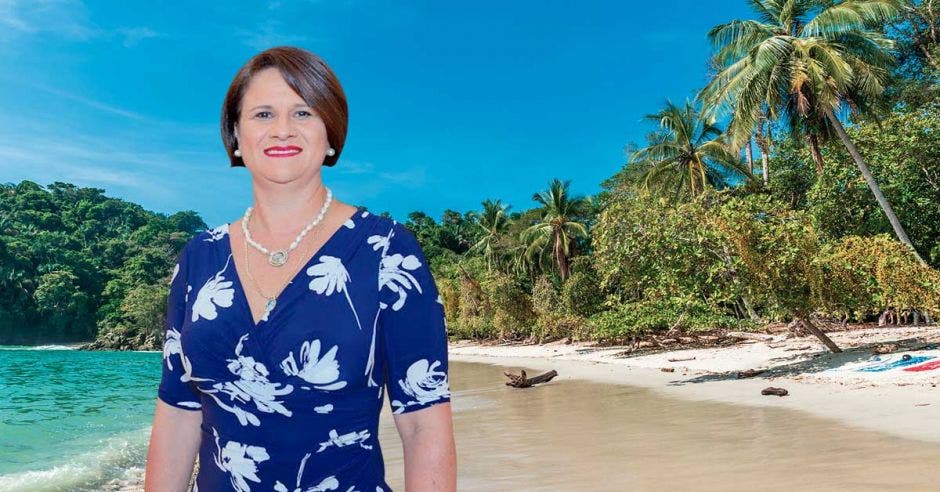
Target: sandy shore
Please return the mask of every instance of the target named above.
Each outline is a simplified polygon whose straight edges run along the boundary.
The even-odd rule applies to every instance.
[[[480,362],[526,370],[530,377],[534,371],[555,370],[560,374],[556,379],[581,379],[651,388],[673,397],[760,406],[767,405],[807,412],[845,424],[916,440],[940,442],[940,368],[915,372],[906,369],[932,367],[934,361],[940,361],[940,347],[922,348],[931,343],[940,343],[940,326],[874,328],[830,333],[830,337],[846,351],[840,354],[829,353],[815,337],[786,339],[781,335],[769,341],[753,341],[722,348],[676,350],[647,355],[624,356],[625,346],[599,347],[592,343],[577,342],[571,343],[489,345],[467,341],[451,343],[448,356],[452,361]],[[872,349],[876,344],[901,340],[899,351],[883,355],[873,355]],[[770,386],[785,388],[790,393],[783,397],[761,395],[761,390]],[[763,368],[763,373],[753,378],[737,379],[738,371]],[[675,372],[663,372],[661,368],[672,368]]]

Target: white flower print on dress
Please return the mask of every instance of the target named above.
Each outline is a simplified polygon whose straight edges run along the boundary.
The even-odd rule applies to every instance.
[[[163,358],[169,369],[173,371],[173,366],[169,356],[174,354],[178,354],[182,356],[182,350],[180,337],[180,332],[174,328],[170,328],[166,333],[164,346],[163,347]]]
[[[339,483],[335,476],[332,475],[325,478],[316,485],[312,487],[302,488],[300,484],[305,465],[312,453],[307,453],[301,461],[297,475],[296,483],[296,487],[290,490],[283,484],[277,480],[273,489],[277,492],[322,492],[336,490],[339,488]]]
[[[208,242],[217,241],[223,239],[229,232],[229,223],[225,223],[213,228],[206,231],[209,235],[209,237],[203,241],[210,241]]]
[[[179,263],[177,262],[174,267],[174,268],[169,284],[172,284],[176,277],[179,271],[180,267]]]
[[[325,404],[325,405],[314,407],[314,412],[324,414],[329,413],[333,410],[334,406],[331,404]]]
[[[378,235],[370,236],[366,241],[373,246],[374,251],[381,248],[380,263],[378,278],[378,290],[381,294],[383,287],[398,293],[399,297],[392,306],[393,310],[397,311],[403,306],[407,297],[407,291],[413,287],[420,293],[422,292],[420,284],[414,276],[406,270],[414,270],[420,267],[421,263],[414,254],[404,257],[400,254],[389,255],[387,254],[395,228],[391,228],[386,236]],[[375,348],[376,330],[379,314],[389,306],[385,303],[380,301],[379,308],[373,321],[373,331],[370,352],[364,373],[368,376],[368,387],[374,387],[380,386],[374,381],[373,375],[375,358]],[[378,397],[381,398],[382,394],[380,389]]]
[[[258,411],[266,413],[277,413],[290,417],[293,413],[276,398],[288,394],[293,390],[293,385],[287,384],[281,388],[277,388],[283,383],[272,383],[267,378],[269,372],[262,362],[254,361],[253,357],[241,355],[242,343],[250,335],[246,334],[240,338],[235,351],[236,359],[228,359],[228,369],[235,375],[239,376],[239,380],[214,383],[211,390],[199,389],[211,396],[223,409],[236,415],[241,425],[251,424],[260,427],[260,421],[256,415],[238,406],[236,402],[241,403],[253,401]],[[215,395],[220,392],[226,394],[233,401],[233,405],[228,405]]]
[[[349,445],[358,444],[365,449],[372,449],[373,446],[364,444],[365,441],[369,439],[371,435],[368,429],[364,429],[358,432],[354,431],[341,435],[340,436],[334,428],[329,433],[329,440],[320,443],[320,447],[317,451],[317,453],[321,452],[331,446],[344,447]]]
[[[197,380],[191,377],[191,365],[182,350],[181,337],[180,332],[174,328],[170,328],[166,333],[166,337],[163,349],[163,358],[168,368],[173,371],[171,355],[175,354],[179,355],[183,366],[184,372],[180,377],[180,381],[185,383],[191,380]],[[201,402],[193,401],[180,401],[176,404],[186,407],[193,408],[202,408]]]
[[[392,306],[393,310],[399,310],[406,300],[407,296],[407,291],[413,287],[421,294],[421,287],[415,278],[408,270],[415,270],[422,265],[415,255],[402,256],[400,253],[382,257],[379,275],[379,289],[386,287],[400,296]]]
[[[230,280],[226,280],[222,274],[227,268],[232,258],[232,253],[227,258],[225,265],[222,269],[213,276],[208,279],[198,293],[192,309],[192,322],[196,322],[201,317],[210,320],[217,318],[217,313],[216,306],[224,308],[229,307],[233,304],[234,295],[233,282]]]
[[[292,351],[281,363],[281,367],[285,374],[298,377],[310,383],[314,384],[314,388],[322,390],[333,390],[340,389],[346,386],[346,381],[337,381],[340,374],[338,363],[335,357],[339,346],[335,345],[320,358],[320,340],[304,341],[300,350],[300,359],[302,367],[298,368]]]
[[[351,279],[340,258],[322,254],[319,258],[320,263],[310,266],[306,271],[307,275],[315,278],[309,282],[309,288],[319,294],[331,295],[335,292],[343,292],[355,317],[357,324],[361,331],[361,324],[345,283]]]
[[[214,463],[223,471],[229,474],[230,481],[234,489],[239,492],[250,492],[249,480],[253,482],[260,483],[258,475],[258,464],[269,459],[269,455],[264,447],[243,444],[236,441],[227,441],[224,448],[220,446],[218,433],[216,429],[212,428],[218,453],[213,453]]]
[[[408,369],[404,380],[399,380],[399,384],[405,393],[416,400],[403,403],[395,399],[390,403],[395,407],[394,414],[402,413],[407,406],[424,404],[441,398],[450,396],[448,385],[447,376],[445,372],[434,370],[442,363],[438,360],[429,365],[428,359],[420,359],[412,363]]]

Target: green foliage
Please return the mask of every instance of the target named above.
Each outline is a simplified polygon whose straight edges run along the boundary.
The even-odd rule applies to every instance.
[[[825,264],[828,278],[836,282],[845,295],[840,299],[843,305],[831,306],[829,310],[858,316],[879,314],[887,305],[901,310],[914,308],[936,317],[940,316],[940,271],[921,265],[906,246],[894,240],[887,233],[872,237],[848,236],[828,247],[821,261]]]
[[[722,238],[712,229],[705,226],[715,195],[709,194],[699,200],[680,204],[671,204],[663,199],[625,196],[612,202],[601,215],[595,228],[595,268],[599,275],[601,289],[608,293],[607,306],[614,307],[618,304],[646,300],[687,299],[698,297],[716,305],[735,302],[740,293],[731,276],[731,269]]]
[[[130,340],[146,340],[163,315],[143,319],[138,308],[129,309],[127,303],[136,298],[154,299],[165,308],[166,284],[159,281],[169,276],[180,248],[205,224],[193,211],[180,212],[168,217],[150,212],[133,203],[106,197],[100,189],[79,187],[68,183],[56,182],[44,187],[29,180],[17,184],[7,183],[0,186],[0,343],[53,343],[85,341],[121,326]]]
[[[590,317],[602,308],[602,293],[598,285],[599,281],[597,274],[593,269],[591,258],[587,256],[580,256],[573,259],[571,264],[573,273],[563,282],[561,295],[565,307],[568,313],[584,317]]]
[[[732,328],[745,329],[751,327],[751,323],[737,319],[714,307],[695,299],[685,301],[675,300],[631,302],[617,305],[611,309],[597,313],[588,319],[588,324],[591,328],[592,337],[598,340],[624,344],[630,337],[639,336],[658,331],[681,330],[685,332],[723,328]]]
[[[865,123],[849,129],[850,134],[868,161],[870,169],[897,214],[915,247],[930,264],[936,267],[940,266],[940,133],[940,100],[936,100],[917,111],[898,112],[885,119],[881,124]],[[808,195],[808,208],[820,229],[833,239],[848,235],[867,236],[891,232],[892,228],[842,145],[832,145],[825,148],[826,162],[831,162]]]
[[[483,283],[483,289],[493,310],[493,316],[492,323],[500,340],[515,340],[524,338],[530,335],[535,316],[532,305],[531,298],[517,279],[509,274],[494,271],[486,275],[486,279]]]
[[[727,200],[711,221],[711,225],[725,236],[735,256],[741,260],[736,269],[743,282],[749,286],[756,302],[768,307],[769,313],[776,313],[786,317],[807,316],[825,293],[822,289],[827,283],[815,261],[821,246],[818,236],[809,217],[803,212],[791,210],[767,196],[753,195]]]
[[[648,145],[631,153],[631,167],[638,173],[637,180],[646,191],[656,191],[659,196],[671,196],[677,199],[695,198],[710,188],[717,189],[727,188],[736,178],[757,181],[740,157],[728,143],[717,124],[715,117],[708,114],[694,102],[688,100],[682,108],[667,100],[665,107],[655,114],[647,115],[646,119],[655,122],[658,126],[657,131],[648,137]]]

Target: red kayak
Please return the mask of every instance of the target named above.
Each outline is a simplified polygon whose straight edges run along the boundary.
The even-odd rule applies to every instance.
[[[933,361],[914,366],[903,369],[904,371],[915,372],[919,372],[928,371],[936,369],[940,369],[940,360],[935,360]]]

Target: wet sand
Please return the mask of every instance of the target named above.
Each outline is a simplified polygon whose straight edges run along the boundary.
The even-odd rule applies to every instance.
[[[451,358],[451,381],[458,460],[458,491],[676,490],[937,490],[940,485],[940,443],[906,440],[888,434],[844,426],[832,420],[782,408],[737,405],[672,398],[649,389],[619,384],[604,384],[576,378],[559,369],[560,377],[546,384],[522,390],[505,386],[502,371],[523,368],[531,375],[541,368],[522,365],[462,362]],[[396,490],[403,490],[401,447],[389,410],[384,408],[380,433],[389,484]]]

